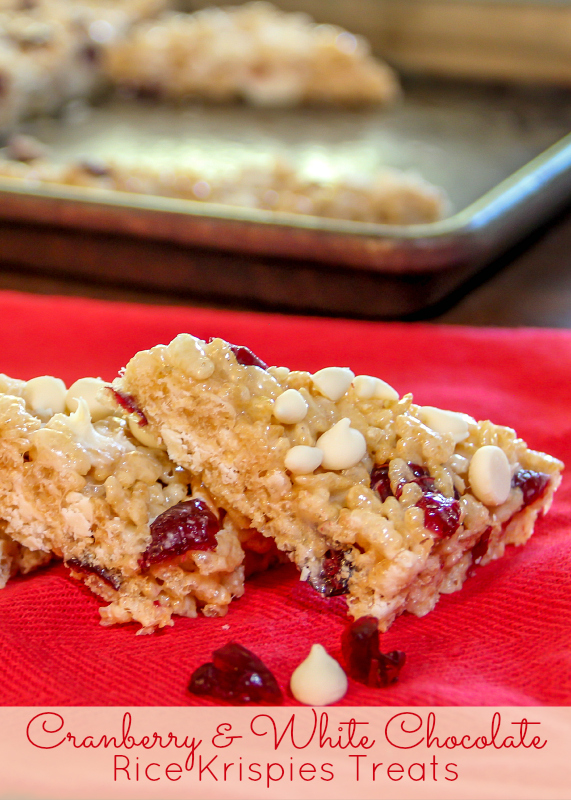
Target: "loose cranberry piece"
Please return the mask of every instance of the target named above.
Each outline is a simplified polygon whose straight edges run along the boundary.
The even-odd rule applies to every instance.
[[[140,426],[144,426],[148,425],[148,421],[143,411],[139,407],[135,399],[132,395],[120,391],[110,387],[118,404],[130,413],[136,414],[139,418],[138,423]]]
[[[204,501],[194,498],[190,500],[182,502],[168,509],[157,517],[151,525],[151,542],[139,560],[140,566],[144,569],[155,563],[159,562],[177,555],[181,555],[190,550],[199,550],[203,551],[214,550],[217,545],[216,534],[220,528],[220,523]]]
[[[512,477],[512,486],[522,488],[524,506],[528,506],[545,494],[550,480],[550,475],[530,470],[520,470]]]
[[[322,567],[321,571],[317,577],[310,580],[311,585],[318,591],[325,596],[336,596],[348,593],[348,583],[350,571],[350,563],[346,557],[346,552],[331,549],[326,552],[322,562]]]
[[[342,638],[342,650],[349,675],[356,680],[371,687],[379,687],[386,686],[397,681],[400,672],[406,661],[405,652],[395,651],[385,654],[379,650],[379,636],[377,620],[373,617],[367,616],[357,620],[347,627]]]
[[[256,366],[267,371],[268,365],[264,362],[247,347],[233,344],[227,343],[229,347],[235,356],[238,363],[244,366]],[[209,343],[213,341],[213,337],[210,337],[208,341]]]
[[[383,502],[390,496],[394,495],[393,494],[389,478],[389,464],[380,465],[376,465],[371,472],[371,489],[378,492],[381,500]]]
[[[460,506],[457,500],[449,498],[438,492],[427,492],[417,501],[416,506],[424,510],[425,522],[425,527],[437,534],[440,537],[447,537],[453,535],[458,528],[460,523]]]
[[[261,702],[267,705],[274,705],[283,703],[283,697],[277,681],[270,671],[256,655],[238,643],[230,642],[221,648],[213,652],[213,661],[200,666],[192,675],[189,687],[191,693],[199,695],[209,695],[236,705],[240,704]]]
[[[65,561],[66,565],[75,571],[97,575],[99,577],[114,589],[117,590],[121,587],[121,578],[118,572],[108,570],[104,567],[100,565],[94,564],[74,558]]]

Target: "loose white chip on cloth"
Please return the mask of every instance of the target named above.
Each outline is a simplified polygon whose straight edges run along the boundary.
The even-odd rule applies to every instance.
[[[330,656],[321,644],[313,644],[309,656],[299,665],[292,675],[290,681],[290,688],[295,699],[306,705],[318,706],[327,705],[338,701],[346,694],[348,683],[347,676],[337,661]]]

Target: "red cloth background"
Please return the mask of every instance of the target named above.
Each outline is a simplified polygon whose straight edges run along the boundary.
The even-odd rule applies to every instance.
[[[180,308],[149,307],[67,298],[52,298],[0,293],[0,369],[16,378],[55,373],[69,383],[80,376],[97,375],[110,380],[137,350],[168,340],[183,330],[204,338],[219,335],[235,343],[248,345],[267,362],[314,370],[329,365],[350,366],[357,373],[377,374],[403,392],[412,390],[418,402],[441,406],[514,427],[530,446],[571,461],[571,332],[527,329],[509,330],[460,328],[428,325],[313,319]],[[192,670],[210,658],[211,651],[232,639],[255,651],[273,671],[283,688],[312,643],[319,642],[341,661],[340,638],[346,619],[343,598],[324,599],[299,580],[293,567],[285,566],[252,579],[243,598],[233,603],[225,619],[176,619],[175,626],[151,636],[135,636],[136,624],[104,628],[98,625],[98,600],[57,565],[9,583],[0,594],[0,703],[4,705],[192,705],[210,702],[191,696],[186,689]],[[566,473],[549,515],[540,521],[531,542],[482,569],[456,594],[442,597],[435,610],[423,619],[403,615],[382,638],[383,650],[406,650],[408,661],[397,685],[375,691],[351,681],[343,705],[571,705],[571,476]]]

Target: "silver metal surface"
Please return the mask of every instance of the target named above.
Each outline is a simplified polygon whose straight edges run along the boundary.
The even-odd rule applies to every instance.
[[[443,286],[447,291],[454,282],[449,273],[457,270],[457,282],[528,233],[571,197],[571,135],[571,98],[566,91],[484,88],[456,83],[425,81],[405,86],[405,101],[389,111],[341,111],[328,109],[264,110],[241,107],[194,106],[186,108],[167,108],[134,101],[116,100],[86,112],[76,108],[66,120],[38,120],[27,128],[50,146],[55,160],[102,156],[124,163],[187,164],[206,170],[260,161],[280,153],[310,172],[368,171],[384,165],[413,170],[446,189],[452,203],[452,215],[437,223],[404,227],[331,220],[157,197],[0,181],[0,220],[121,235],[233,253],[286,258],[398,276],[447,273]]]

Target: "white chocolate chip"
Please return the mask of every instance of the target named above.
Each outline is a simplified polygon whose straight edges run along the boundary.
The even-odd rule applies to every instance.
[[[342,470],[356,465],[363,457],[367,450],[366,440],[358,430],[350,427],[350,418],[343,418],[322,435],[317,441],[316,446],[323,451],[322,467],[329,470]]]
[[[290,688],[295,699],[306,705],[318,706],[327,705],[338,701],[346,694],[348,686],[347,676],[337,661],[330,656],[321,644],[313,644],[309,656],[301,663],[293,673],[290,680]]]
[[[92,465],[98,465],[107,464],[122,455],[133,450],[133,445],[123,436],[114,436],[96,429],[92,423],[87,402],[82,398],[78,398],[78,408],[70,414],[58,413],[51,418],[43,430],[65,431],[67,435],[71,435],[75,442],[88,452]]]
[[[378,378],[366,375],[359,375],[353,380],[353,384],[356,394],[359,399],[367,400],[372,398],[384,400],[394,401],[399,399],[399,395],[394,388],[384,381]]]
[[[165,352],[170,362],[175,368],[180,369],[198,381],[207,380],[213,373],[215,368],[212,360],[207,357],[203,347],[205,343],[201,340],[189,334],[182,333],[178,335],[168,346]]]
[[[333,402],[337,402],[347,391],[355,376],[353,372],[348,368],[332,367],[327,367],[316,372],[312,377],[313,382],[318,391]]]
[[[271,366],[268,370],[269,373],[279,381],[282,382],[286,381],[290,373],[290,371],[287,367]]]
[[[300,422],[305,418],[308,410],[308,404],[299,391],[292,389],[288,389],[276,398],[273,409],[273,416],[280,422],[287,424],[292,424]]]
[[[469,433],[468,426],[468,421],[469,417],[458,413],[429,406],[424,406],[419,409],[419,416],[423,423],[433,430],[443,435],[451,435],[455,443],[459,443],[468,437]]]
[[[308,474],[312,472],[321,465],[323,458],[323,453],[321,449],[304,445],[298,445],[290,448],[285,457],[285,465],[288,470],[295,474]]]
[[[511,469],[507,456],[499,447],[492,445],[486,445],[476,450],[471,460],[468,477],[473,494],[483,503],[488,506],[499,506],[507,500],[511,485]]]
[[[148,430],[148,426],[141,426],[139,423],[139,417],[133,414],[128,416],[128,425],[133,437],[139,441],[143,446],[156,449],[164,449],[161,440]]]
[[[111,399],[109,399],[109,404],[105,405],[99,398],[105,394],[102,391],[106,384],[99,378],[92,378],[88,377],[79,379],[68,389],[65,400],[68,411],[73,412],[77,410],[79,398],[83,398],[87,403],[90,413],[92,422],[96,422],[114,413]]]
[[[30,409],[35,413],[41,415],[51,415],[64,412],[67,389],[63,381],[57,378],[50,376],[41,376],[32,379],[27,382],[22,391],[22,396]]]

